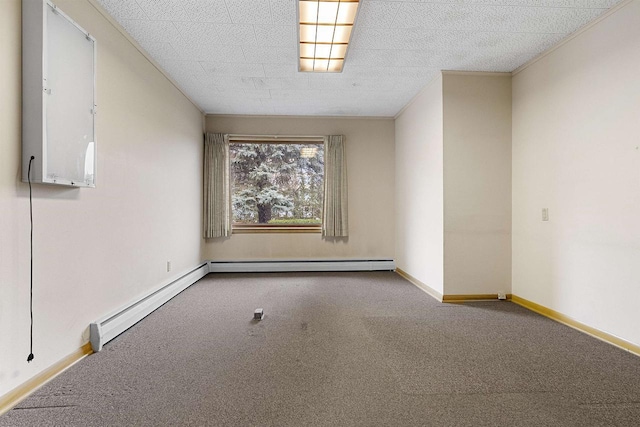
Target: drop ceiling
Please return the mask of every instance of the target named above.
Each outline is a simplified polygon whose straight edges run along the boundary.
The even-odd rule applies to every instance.
[[[343,73],[298,73],[296,0],[97,0],[103,7],[138,43],[203,111],[211,114],[275,115],[364,116],[394,117],[440,70],[511,72],[604,13],[621,0],[362,0]]]

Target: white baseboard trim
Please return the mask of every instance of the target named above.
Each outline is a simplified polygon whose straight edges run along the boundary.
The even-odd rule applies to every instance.
[[[328,272],[345,271],[392,271],[396,268],[394,260],[387,259],[371,260],[350,260],[292,260],[270,261],[209,261],[209,273],[216,273],[247,272],[320,272],[324,271]]]
[[[90,324],[90,338],[91,346],[94,352],[100,351],[105,344],[116,337],[187,288],[209,273],[208,262],[202,264],[169,283],[154,291],[149,294]]]

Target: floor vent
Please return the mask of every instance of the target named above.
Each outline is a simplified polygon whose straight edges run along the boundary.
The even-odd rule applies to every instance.
[[[395,270],[395,261],[387,259],[380,259],[378,260],[293,260],[289,261],[285,260],[281,261],[209,261],[209,272],[214,273],[247,272],[289,272],[356,271],[390,271]]]
[[[93,351],[96,352],[100,351],[105,344],[138,322],[181,292],[196,282],[208,273],[208,263],[204,263],[168,284],[146,296],[95,322],[90,324],[90,340]]]

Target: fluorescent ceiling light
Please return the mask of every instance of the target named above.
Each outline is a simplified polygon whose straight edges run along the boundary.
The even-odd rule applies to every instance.
[[[342,72],[347,49],[360,0],[299,0],[299,70],[307,72]]]

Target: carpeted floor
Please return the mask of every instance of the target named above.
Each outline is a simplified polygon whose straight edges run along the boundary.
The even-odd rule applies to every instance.
[[[354,426],[640,426],[640,358],[505,301],[442,305],[392,272],[374,273],[264,274],[220,274],[207,276],[134,327],[33,394],[0,419],[0,426]],[[265,320],[252,321],[253,310],[259,307],[265,308]]]

